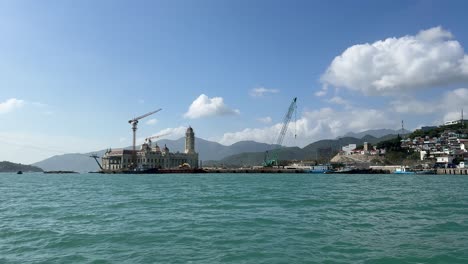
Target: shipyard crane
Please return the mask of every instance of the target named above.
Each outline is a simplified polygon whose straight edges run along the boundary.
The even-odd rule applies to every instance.
[[[148,137],[145,139],[145,143],[147,143],[151,148],[152,140],[154,139],[162,137],[170,134],[170,132],[166,133],[153,136]]]
[[[132,125],[133,135],[133,146],[132,159],[132,163],[131,167],[132,169],[136,167],[136,135],[137,125],[139,121],[139,120],[158,112],[162,110],[161,108],[156,110],[145,114],[138,117],[132,119],[127,122]]]
[[[297,103],[297,97],[295,97],[291,103],[285,116],[282,123],[283,125],[281,130],[276,141],[276,149],[272,150],[274,151],[281,147],[283,140],[288,129],[289,124],[293,114],[294,113],[296,112],[297,106],[296,101]],[[267,167],[271,167],[275,165],[277,166],[278,164],[278,160],[277,153],[273,153],[272,157],[270,159],[269,154],[269,152],[267,151],[266,150],[263,166]]]

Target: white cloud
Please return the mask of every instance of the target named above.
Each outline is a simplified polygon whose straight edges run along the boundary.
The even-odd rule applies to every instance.
[[[390,38],[372,43],[361,44],[350,47],[334,59],[321,78],[322,83],[361,92],[370,95],[382,95],[395,94],[402,91],[408,91],[418,89],[431,88],[436,86],[454,83],[464,80],[468,80],[468,58],[459,42],[454,39],[451,33],[439,27],[421,31],[416,36],[406,36],[398,38]]]
[[[267,117],[259,118],[257,120],[262,123],[267,124],[271,123],[272,122],[272,118],[268,116]]]
[[[320,97],[321,97],[326,95],[328,91],[328,85],[324,84],[322,87],[322,89],[316,92],[315,91],[315,96]]]
[[[467,107],[468,105],[468,88],[459,88],[448,92],[443,96],[442,103],[446,108],[453,110],[457,109],[461,109],[463,107]]]
[[[127,142],[127,138],[125,137],[120,137],[119,140],[120,143],[123,143]]]
[[[187,127],[183,126],[178,126],[180,127],[172,128],[167,128],[163,129],[156,133],[151,135],[152,136],[158,135],[167,134],[164,138],[169,139],[178,139],[185,136],[185,133],[187,129]]]
[[[339,96],[335,96],[327,100],[327,102],[339,105],[342,105],[348,108],[349,108],[353,105],[347,100],[346,100]]]
[[[427,114],[436,112],[440,110],[440,108],[438,104],[434,104],[433,102],[425,102],[413,99],[406,98],[404,99],[399,99],[391,101],[390,104],[392,110],[398,113],[404,113],[423,114]]]
[[[0,106],[0,114],[3,114],[11,112],[15,110],[23,107],[25,103],[25,101],[14,98],[11,98],[2,103],[1,101]]]
[[[231,132],[225,133],[219,143],[226,145],[230,145],[239,141],[249,140],[253,140],[259,142],[267,143],[271,144],[275,142],[278,134],[281,129],[281,124],[277,124],[272,126],[263,128],[247,128],[241,131],[235,132]]]
[[[235,115],[240,113],[240,111],[236,109],[231,109],[224,104],[222,97],[216,97],[210,98],[204,94],[201,94],[198,98],[193,101],[188,110],[183,116],[187,118],[194,119],[204,117],[214,116],[231,115]]]
[[[443,28],[439,26],[437,27],[431,28],[427,30],[421,30],[417,36],[417,37],[425,41],[429,42],[453,38],[453,35],[449,32],[442,29]]]
[[[356,108],[343,111],[337,111],[331,108],[323,108],[317,111],[305,112],[302,117],[295,122],[291,122],[289,126],[288,133],[285,137],[283,144],[288,146],[297,145],[302,147],[312,142],[322,139],[338,137],[350,131],[355,131],[359,132],[369,129],[378,129],[384,127],[398,127],[398,122],[393,120],[382,111],[373,109],[360,109]],[[225,133],[219,141],[222,144],[229,145],[242,140],[253,140],[266,143],[275,143],[282,126],[281,122],[268,127],[260,128],[247,128],[241,131]],[[294,139],[294,133],[298,135]]]
[[[393,111],[400,113],[423,114],[437,114],[440,119],[436,120],[434,124],[440,124],[441,121],[447,121],[461,118],[461,109],[468,107],[468,88],[460,88],[447,92],[438,98],[431,101],[425,101],[409,98],[400,99],[390,102],[390,105]]]
[[[150,125],[155,125],[157,123],[157,119],[153,118],[154,119],[150,119],[145,122],[145,124]]]
[[[462,109],[466,110],[468,105],[468,88],[460,88],[446,93],[443,97],[440,104],[445,110],[445,114],[443,120],[443,121],[447,121],[456,120],[461,118],[461,111]]]
[[[443,120],[444,122],[449,121],[457,120],[461,119],[461,111],[451,111],[453,112],[448,112],[443,116]]]
[[[277,89],[269,89],[262,87],[257,87],[259,88],[254,88],[249,92],[250,96],[255,97],[262,97],[267,94],[270,93],[279,93],[279,90]]]

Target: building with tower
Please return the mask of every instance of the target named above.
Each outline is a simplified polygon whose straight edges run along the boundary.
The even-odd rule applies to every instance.
[[[137,170],[160,169],[198,168],[198,153],[195,152],[195,135],[193,130],[190,126],[186,131],[185,144],[185,152],[170,152],[169,148],[165,145],[162,149],[156,142],[154,146],[151,142],[146,142],[140,146],[140,150],[136,150],[136,166]],[[104,171],[123,171],[131,169],[133,151],[126,149],[119,149],[113,150],[109,149],[102,158],[102,166]]]
[[[194,154],[195,152],[195,135],[190,125],[186,132],[185,143],[185,153],[188,154]]]

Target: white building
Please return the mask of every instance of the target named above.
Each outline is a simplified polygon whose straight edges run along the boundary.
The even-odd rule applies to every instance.
[[[453,159],[453,157],[451,156],[439,156],[437,157],[436,158],[436,163],[440,163],[447,164],[452,163]]]
[[[190,127],[186,130],[185,153],[175,152],[177,153],[171,153],[166,145],[161,149],[157,143],[153,146],[147,143],[142,144],[140,150],[136,151],[136,167],[138,170],[153,169],[171,169],[178,168],[182,166],[188,166],[192,168],[198,168],[198,153],[195,152],[195,136],[192,128]],[[133,150],[117,149],[119,150],[108,150],[102,158],[102,166],[104,170],[113,171],[117,171],[128,170],[132,168],[133,160]]]

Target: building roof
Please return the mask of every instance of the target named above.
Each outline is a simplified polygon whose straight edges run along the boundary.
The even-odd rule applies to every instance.
[[[117,150],[112,150],[106,154],[109,156],[114,155],[120,155],[127,154],[131,155],[133,152],[133,150],[123,149],[115,149]]]

